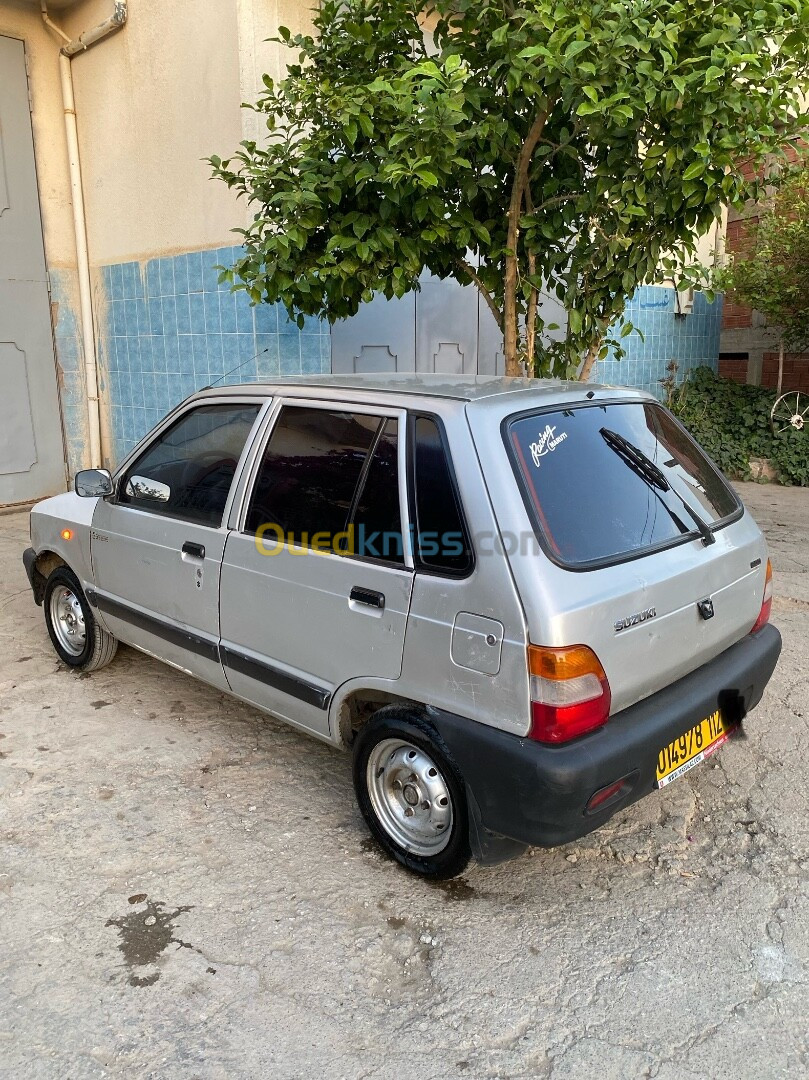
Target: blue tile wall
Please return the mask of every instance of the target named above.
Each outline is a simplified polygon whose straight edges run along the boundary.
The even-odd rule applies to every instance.
[[[302,330],[289,321],[283,307],[271,305],[252,307],[244,291],[233,294],[227,284],[219,285],[215,265],[230,265],[242,254],[239,246],[186,253],[139,262],[108,265],[101,269],[107,302],[106,332],[101,334],[103,393],[109,412],[113,464],[117,464],[134,444],[180,401],[193,392],[216,381],[224,383],[252,382],[281,375],[317,374],[330,371],[330,337],[328,324],[308,318]]]
[[[659,397],[664,396],[661,381],[668,376],[667,367],[672,360],[678,364],[677,380],[681,381],[695,367],[708,366],[717,371],[722,310],[721,297],[709,305],[703,293],[696,292],[692,314],[680,315],[676,313],[676,291],[672,288],[657,286],[642,286],[627,303],[625,317],[617,329],[627,320],[643,332],[643,338],[634,332],[622,341],[627,354],[619,361],[610,357],[596,364],[591,378],[593,382],[631,386],[651,392]]]
[[[49,273],[51,288],[51,300],[54,306],[53,328],[62,416],[68,466],[71,476],[85,465],[84,455],[87,439],[87,406],[85,390],[84,357],[79,317],[78,284],[75,270],[61,268],[51,268]]]
[[[289,375],[327,373],[330,369],[330,337],[328,324],[309,318],[301,331],[280,305],[251,306],[245,292],[231,293],[228,285],[218,285],[216,265],[230,265],[241,255],[240,247],[231,247],[101,267],[107,302],[106,328],[98,340],[102,396],[109,410],[113,465],[176,404],[196,390],[215,381],[238,383]],[[626,355],[620,362],[610,357],[594,366],[593,381],[638,387],[660,396],[667,366],[673,359],[678,365],[678,380],[700,364],[717,368],[722,302],[709,303],[697,292],[691,315],[676,315],[676,292],[670,288],[644,285],[628,302],[625,317],[644,333],[623,339]],[[63,405],[71,464],[78,468],[85,437],[80,341],[72,306],[66,302],[56,330],[57,354],[63,373]]]

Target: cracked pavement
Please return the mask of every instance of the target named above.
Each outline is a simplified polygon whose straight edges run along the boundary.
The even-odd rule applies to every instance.
[[[92,676],[76,675],[58,662],[29,591],[20,558],[27,541],[27,514],[0,515],[0,1074],[13,1078],[321,1078],[570,1078],[687,1080],[795,1077],[809,1073],[809,732],[809,492],[748,484],[738,489],[768,535],[775,574],[774,620],[784,636],[784,653],[763,701],[746,724],[748,735],[583,841],[490,869],[471,867],[463,879],[442,885],[423,883],[384,858],[367,835],[352,795],[350,758],[124,646],[111,666]]]

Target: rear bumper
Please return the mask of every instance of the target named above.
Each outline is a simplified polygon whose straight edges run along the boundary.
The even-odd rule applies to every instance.
[[[498,852],[498,836],[527,845],[550,847],[570,842],[598,828],[618,811],[656,789],[656,767],[659,750],[720,707],[730,719],[741,721],[758,703],[776,665],[781,649],[781,636],[775,627],[768,625],[754,635],[750,635],[701,668],[663,690],[612,717],[602,729],[565,746],[551,747],[437,710],[430,717],[464,776],[470,798],[473,851],[481,861],[498,861],[512,851]],[[595,792],[632,773],[635,784],[616,802],[588,815],[584,809]]]

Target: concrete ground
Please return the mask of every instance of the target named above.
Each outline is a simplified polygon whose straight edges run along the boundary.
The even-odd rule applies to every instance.
[[[768,534],[776,573],[773,617],[784,635],[784,654],[764,700],[747,725],[749,735],[583,842],[553,851],[533,851],[498,869],[471,868],[463,879],[441,886],[425,884],[383,858],[366,833],[352,795],[349,758],[127,648],[97,676],[76,675],[57,662],[19,561],[28,537],[26,515],[0,516],[0,1075],[18,1080],[31,1077],[278,1078],[592,1078],[795,1078],[809,1071],[809,736],[809,492],[742,484],[742,493]]]

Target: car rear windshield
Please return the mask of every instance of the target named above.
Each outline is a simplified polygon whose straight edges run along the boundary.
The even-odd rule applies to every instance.
[[[741,513],[741,506],[731,488],[692,438],[664,408],[648,401],[610,404],[592,404],[516,416],[505,423],[506,442],[540,541],[554,560],[577,569],[621,561],[701,535],[706,536],[709,529]]]

